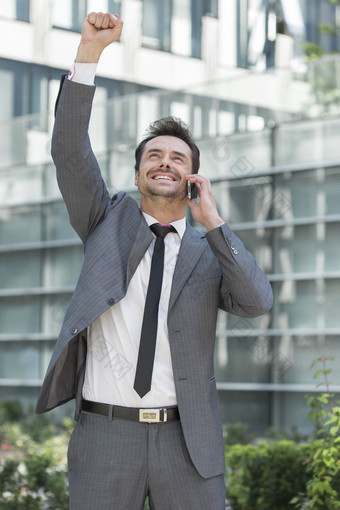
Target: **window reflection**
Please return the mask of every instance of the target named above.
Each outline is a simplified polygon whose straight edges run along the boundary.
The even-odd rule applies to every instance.
[[[202,17],[206,15],[218,17],[218,4],[217,0],[200,0],[193,2],[189,0],[143,0],[143,44],[148,47],[165,51],[170,51],[176,54],[201,58],[202,28]]]
[[[0,368],[1,378],[8,379],[19,379],[23,380],[28,379],[32,379],[39,380],[41,376],[39,368],[40,350],[39,342],[4,342],[0,344]]]
[[[29,18],[30,0],[6,0],[1,3],[0,17],[10,19],[29,22]]]
[[[54,26],[70,30],[79,31],[81,30],[81,26],[86,16],[87,12],[87,0],[59,0],[53,2],[52,21]]]

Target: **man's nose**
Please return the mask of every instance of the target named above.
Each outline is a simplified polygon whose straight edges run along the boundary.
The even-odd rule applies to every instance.
[[[164,157],[161,162],[160,167],[161,168],[170,168],[170,162],[169,158],[165,157]]]

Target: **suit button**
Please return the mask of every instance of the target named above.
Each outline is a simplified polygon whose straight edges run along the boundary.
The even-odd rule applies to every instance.
[[[109,298],[107,302],[108,304],[108,305],[112,306],[115,302],[116,301],[112,298],[110,298],[110,300]]]
[[[74,335],[78,333],[78,329],[76,327],[72,332],[73,336]]]

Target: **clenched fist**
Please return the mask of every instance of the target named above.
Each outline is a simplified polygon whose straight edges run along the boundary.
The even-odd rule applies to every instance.
[[[118,14],[105,13],[101,12],[90,12],[84,21],[82,28],[81,39],[76,58],[76,62],[82,62],[86,63],[93,62],[98,62],[101,54],[104,49],[119,38],[122,31],[123,23]]]

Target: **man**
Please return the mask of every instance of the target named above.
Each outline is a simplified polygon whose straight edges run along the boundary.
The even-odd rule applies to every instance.
[[[268,280],[241,242],[219,216],[208,179],[198,174],[199,152],[186,126],[178,120],[169,118],[156,121],[150,128],[149,135],[136,150],[135,182],[140,194],[140,209],[132,198],[121,192],[110,198],[88,139],[88,125],[94,92],[93,77],[95,65],[105,47],[119,38],[122,28],[119,16],[106,13],[91,13],[84,22],[74,69],[62,83],[57,103],[52,152],[57,169],[58,182],[70,215],[70,221],[84,243],[85,257],[81,274],[67,312],[37,403],[37,413],[45,412],[71,399],[76,398],[76,425],[70,441],[68,454],[71,510],[97,509],[142,510],[147,494],[152,510],[223,510],[225,497],[224,474],[224,453],[213,360],[216,320],[218,307],[242,317],[255,317],[267,311],[272,305],[272,292]],[[186,224],[184,213],[188,204],[195,219],[207,229],[205,236]],[[196,185],[199,201],[187,198],[187,180]],[[158,293],[157,305],[149,301]],[[162,287],[155,291],[157,283],[162,282]]]

